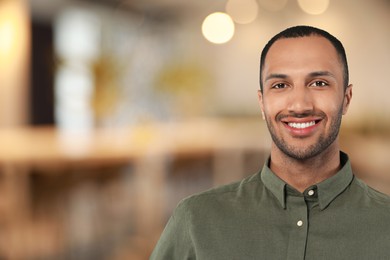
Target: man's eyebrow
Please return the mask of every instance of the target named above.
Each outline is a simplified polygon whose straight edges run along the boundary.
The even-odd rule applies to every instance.
[[[268,75],[265,79],[265,81],[267,81],[271,79],[284,79],[288,78],[288,76],[284,74],[280,74],[275,73]]]
[[[328,76],[335,78],[335,77],[331,72],[327,71],[314,71],[316,72],[312,72],[308,75],[311,77],[315,77]]]

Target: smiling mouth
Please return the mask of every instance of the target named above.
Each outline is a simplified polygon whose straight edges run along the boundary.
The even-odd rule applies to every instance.
[[[314,121],[309,121],[311,122],[299,123],[292,123],[294,122],[287,123],[290,127],[298,129],[302,129],[307,128],[311,126],[313,126],[317,123]]]
[[[291,128],[296,129],[304,129],[309,128],[313,126],[314,126],[322,120],[311,120],[313,121],[301,122],[283,122]]]

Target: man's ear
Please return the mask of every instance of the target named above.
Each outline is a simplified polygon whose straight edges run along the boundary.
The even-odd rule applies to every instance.
[[[351,84],[347,86],[344,96],[343,110],[343,114],[344,116],[347,112],[352,98],[352,91],[353,85]]]
[[[262,90],[258,90],[258,99],[261,110],[263,120],[265,120],[264,108],[263,101],[263,95],[261,91]]]

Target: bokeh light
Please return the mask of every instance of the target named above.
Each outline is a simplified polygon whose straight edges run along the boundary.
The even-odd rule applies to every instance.
[[[327,9],[329,5],[329,0],[298,0],[298,3],[301,9],[305,12],[312,15],[318,15],[324,13]]]
[[[235,28],[234,23],[232,19],[228,14],[220,12],[216,12],[207,16],[204,20],[202,26],[202,32],[204,37],[209,41],[216,44],[220,44],[228,42],[233,36]]]
[[[226,11],[232,18],[236,23],[243,24],[247,24],[252,22],[257,18],[258,10],[258,5],[256,1],[257,0],[229,0],[226,5]]]
[[[16,57],[20,58],[22,56],[21,51],[27,49],[26,47],[28,42],[28,26],[27,19],[25,16],[25,9],[22,3],[18,1],[5,1],[3,4],[0,0],[0,67],[8,68],[11,64],[15,64]]]

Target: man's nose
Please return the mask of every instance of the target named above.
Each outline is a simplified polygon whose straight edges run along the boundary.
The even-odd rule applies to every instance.
[[[288,111],[292,113],[302,114],[304,113],[311,112],[314,108],[312,97],[310,91],[307,87],[300,86],[298,87],[294,87],[289,96]]]

